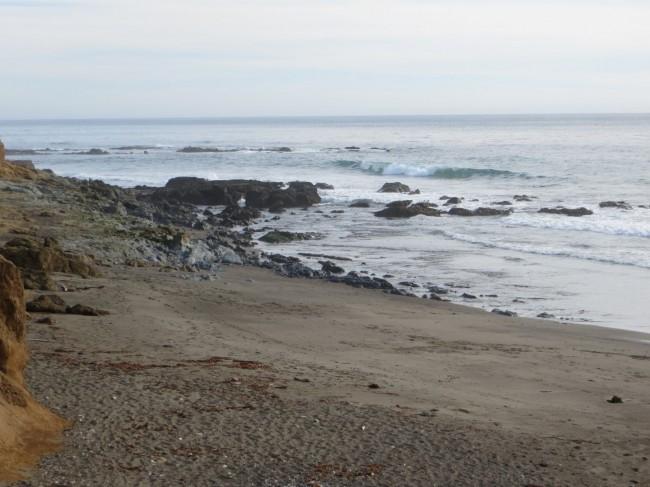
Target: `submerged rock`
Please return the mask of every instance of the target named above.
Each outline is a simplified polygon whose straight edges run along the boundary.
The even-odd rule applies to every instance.
[[[372,200],[368,199],[357,199],[359,200],[355,200],[348,206],[351,208],[369,208],[372,202]]]
[[[516,202],[530,202],[534,199],[536,199],[536,197],[524,194],[522,195],[514,195],[513,198]]]
[[[602,208],[616,208],[620,209],[631,210],[632,206],[626,202],[624,201],[605,201],[599,203],[599,207]]]
[[[445,201],[444,205],[447,206],[459,204],[462,202],[463,198],[457,197],[446,197],[444,196],[440,199],[446,199],[446,203]]]
[[[328,190],[333,190],[335,189],[333,185],[325,183],[319,182],[321,183],[316,183],[315,186],[317,189]]]
[[[486,207],[480,207],[473,210],[469,210],[461,207],[454,207],[449,210],[447,214],[451,215],[468,217],[481,216],[504,216],[509,215],[513,211],[510,209],[504,209],[504,210]]]
[[[378,191],[384,193],[410,193],[411,191],[408,185],[398,182],[388,182],[383,185]]]
[[[573,208],[558,207],[554,208],[543,208],[539,210],[539,213],[558,214],[574,217],[580,217],[593,214],[593,211],[583,207],[577,208]]]

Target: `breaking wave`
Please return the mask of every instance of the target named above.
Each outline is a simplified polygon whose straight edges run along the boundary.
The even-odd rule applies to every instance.
[[[358,161],[342,160],[338,160],[333,163],[339,167],[351,169],[379,175],[401,175],[415,177],[427,177],[437,179],[466,179],[478,177],[491,178],[523,178],[528,179],[532,177],[527,174],[510,171],[484,168],[451,167],[429,166],[417,166],[405,164]]]

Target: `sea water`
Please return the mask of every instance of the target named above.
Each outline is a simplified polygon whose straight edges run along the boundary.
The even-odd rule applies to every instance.
[[[318,208],[286,212],[277,220],[256,225],[284,230],[320,232],[325,238],[275,246],[261,244],[262,249],[296,256],[301,253],[324,254],[354,259],[338,262],[348,270],[393,276],[392,282],[411,282],[421,287],[408,288],[417,294],[428,294],[427,287],[433,285],[450,290],[444,297],[473,307],[508,309],[526,317],[547,313],[566,323],[587,323],[650,332],[650,207],[650,181],[650,115],[534,115],[528,116],[472,116],[210,119],[36,121],[0,122],[0,135],[9,149],[35,149],[37,154],[11,156],[17,159],[32,159],[39,168],[50,168],[60,175],[97,179],[124,186],[161,185],[174,176],[195,176],[212,179],[246,178],[279,181],[303,180],[333,184],[334,190],[321,191],[323,202]],[[395,220],[375,217],[373,213],[397,198],[444,203],[442,196],[464,197],[461,206],[470,209],[506,200],[512,202],[513,214],[499,217],[419,217]],[[587,207],[595,214],[579,217],[538,213],[540,207]],[[384,182],[400,181],[421,192],[412,196],[377,192]],[[224,152],[182,153],[177,150],[187,146],[219,148]],[[632,209],[599,208],[599,201],[626,201]],[[371,209],[348,207],[355,199],[371,199]],[[107,155],[77,155],[92,148],[106,149]],[[513,195],[531,195],[531,201],[515,202]],[[320,258],[306,258],[306,263],[318,268]]]

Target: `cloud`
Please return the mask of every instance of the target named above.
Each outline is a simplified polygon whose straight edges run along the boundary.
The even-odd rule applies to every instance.
[[[516,111],[650,111],[644,83],[650,83],[650,3],[638,1],[534,1],[371,0],[238,0],[133,1],[115,0],[0,2],[0,7],[32,4],[49,9],[6,8],[0,42],[12,48],[0,50],[0,63],[11,68],[0,80],[0,105],[14,117],[33,113],[45,116],[68,115],[182,115],[295,114],[301,111],[359,114],[368,113]]]

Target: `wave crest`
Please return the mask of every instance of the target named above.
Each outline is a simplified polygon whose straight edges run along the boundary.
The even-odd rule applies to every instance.
[[[531,178],[526,174],[503,170],[484,168],[456,167],[424,166],[419,166],[397,163],[390,163],[359,161],[338,160],[333,163],[339,167],[362,171],[369,173],[386,176],[390,175],[394,176],[401,175],[413,177],[425,177],[437,179],[467,179],[476,177],[499,178]]]

